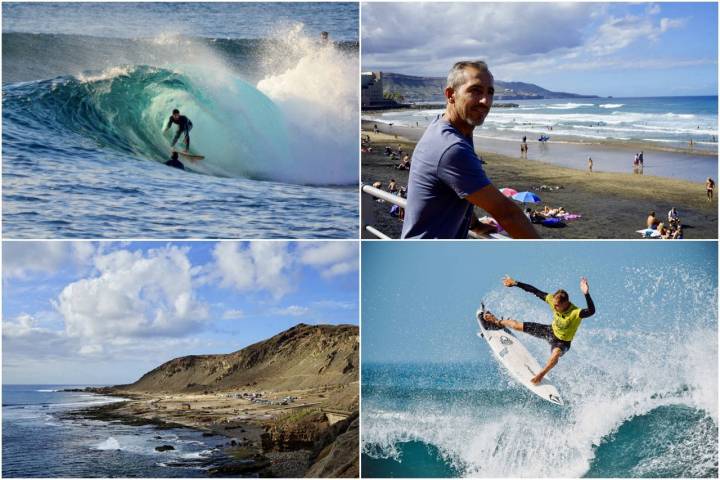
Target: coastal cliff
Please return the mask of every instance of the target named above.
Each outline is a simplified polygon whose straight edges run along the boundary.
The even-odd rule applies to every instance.
[[[169,361],[147,373],[133,384],[113,387],[116,391],[125,392],[169,393],[186,393],[210,391],[224,391],[247,387],[259,389],[286,390],[312,388],[350,383],[358,380],[358,363],[359,333],[357,325],[313,325],[299,324],[270,338],[229,354],[184,356]]]

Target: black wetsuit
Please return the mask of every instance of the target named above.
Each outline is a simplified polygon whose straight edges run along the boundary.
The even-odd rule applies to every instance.
[[[184,141],[187,150],[190,146],[190,140],[189,133],[193,126],[193,125],[189,118],[183,115],[179,115],[177,120],[171,115],[167,124],[166,128],[170,128],[172,125],[174,123],[178,125],[178,129],[170,146],[174,147],[180,137],[184,132],[185,136]]]
[[[165,162],[165,165],[184,170],[185,169],[183,164],[177,159],[171,159]]]
[[[523,322],[523,332],[527,333],[538,338],[544,339],[550,343],[551,349],[560,348],[561,354],[565,354],[570,348],[572,342],[559,339],[554,333],[551,325],[542,324],[531,322]],[[542,291],[531,285],[520,282],[516,282],[516,286],[523,290],[533,294],[545,302],[548,293]],[[580,310],[580,318],[586,318],[592,316],[595,312],[594,304],[589,293],[584,295],[588,307]]]

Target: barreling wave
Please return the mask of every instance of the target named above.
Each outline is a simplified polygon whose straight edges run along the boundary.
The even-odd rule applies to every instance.
[[[92,141],[96,147],[165,163],[170,153],[169,143],[176,126],[163,136],[162,130],[175,107],[192,120],[191,149],[205,156],[205,160],[187,165],[192,170],[210,175],[317,185],[342,185],[357,182],[356,116],[357,112],[356,49],[352,46],[323,45],[305,36],[299,27],[277,40],[207,39],[167,36],[145,39],[116,39],[66,35],[4,33],[3,64],[7,82],[3,86],[4,119],[21,143],[24,128],[50,133],[63,139],[76,138],[79,145]]]
[[[124,66],[111,69],[100,74],[58,78],[9,86],[5,90],[5,108],[16,113],[24,109],[26,119],[32,120],[36,128],[53,131],[62,136],[74,133],[92,140],[99,146],[132,155],[165,162],[169,152],[169,137],[174,129],[164,135],[162,131],[172,110],[179,106],[195,125],[191,133],[192,144],[201,145],[208,162],[199,162],[191,167],[202,172],[222,176],[240,176],[263,179],[290,178],[282,173],[292,170],[287,131],[280,111],[267,96],[239,78],[230,79],[219,88],[208,88],[200,74],[182,74],[164,69],[145,66]]]

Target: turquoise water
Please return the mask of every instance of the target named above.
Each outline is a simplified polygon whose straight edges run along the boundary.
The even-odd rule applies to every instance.
[[[569,398],[566,407],[558,407],[530,394],[510,380],[494,364],[478,362],[452,365],[424,364],[363,364],[363,441],[362,468],[364,477],[437,477],[460,476],[487,477],[560,477],[567,476],[604,477],[717,477],[718,429],[715,417],[696,403],[694,387],[686,384],[677,390],[660,392],[636,391],[631,383],[613,386],[611,391],[578,396],[567,382],[561,381],[560,388]],[[426,386],[428,378],[440,379],[435,386]]]

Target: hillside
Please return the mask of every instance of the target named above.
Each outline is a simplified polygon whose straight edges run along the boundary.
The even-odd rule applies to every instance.
[[[406,102],[444,102],[443,93],[446,81],[446,77],[427,77],[413,76],[387,72],[383,72],[383,89],[386,93],[391,92],[401,94]],[[510,82],[495,80],[496,95],[495,99],[502,100],[538,99],[549,98],[570,98],[597,97],[592,95],[584,95],[571,93],[550,91],[534,84],[519,82]]]
[[[165,363],[144,375],[135,384],[116,386],[115,390],[128,392],[173,393],[213,391],[227,391],[247,387],[269,390],[289,390],[348,384],[358,380],[358,370],[359,328],[352,325],[313,325],[299,324],[266,340],[229,354],[207,355],[194,355],[176,358]]]

